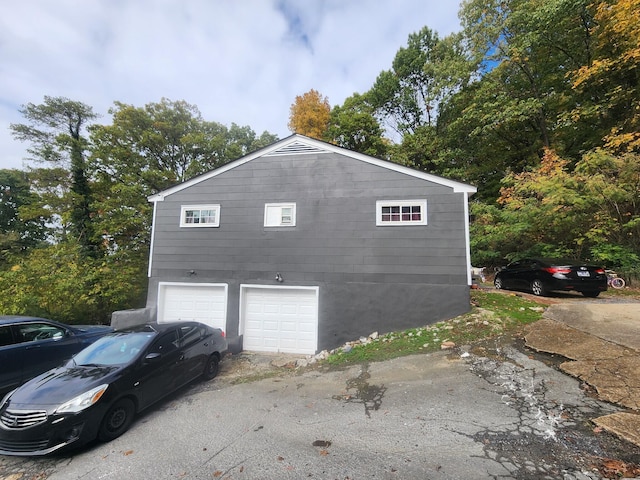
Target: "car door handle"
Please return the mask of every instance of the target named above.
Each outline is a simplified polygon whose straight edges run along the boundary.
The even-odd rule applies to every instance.
[[[184,361],[185,357],[184,354],[181,354],[178,360],[179,361]]]

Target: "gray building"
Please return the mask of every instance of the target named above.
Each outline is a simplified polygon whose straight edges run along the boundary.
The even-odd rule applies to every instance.
[[[146,315],[161,322],[192,319],[223,328],[236,349],[309,354],[334,347],[376,331],[381,333],[429,324],[468,312],[470,277],[468,198],[476,191],[475,187],[384,161],[299,135],[293,135],[217,169],[150,197],[154,210],[149,272],[149,288]],[[126,312],[118,312],[113,322],[127,322]]]

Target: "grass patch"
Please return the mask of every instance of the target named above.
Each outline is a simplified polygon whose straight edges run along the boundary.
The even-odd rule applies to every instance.
[[[515,294],[509,294],[471,290],[472,310],[467,314],[431,325],[398,332],[393,332],[354,345],[348,353],[342,348],[337,349],[326,359],[325,364],[336,366],[354,364],[370,361],[381,361],[408,355],[431,352],[440,350],[443,342],[452,342],[458,345],[471,343],[479,340],[493,337],[516,330],[522,326],[539,320],[544,309],[537,303],[525,299]]]

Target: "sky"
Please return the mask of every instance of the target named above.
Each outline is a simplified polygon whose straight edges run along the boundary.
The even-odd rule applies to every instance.
[[[354,93],[363,93],[371,88],[380,72],[391,69],[393,59],[399,48],[406,46],[409,35],[427,26],[443,37],[461,29],[458,18],[459,2],[442,0],[24,0],[11,1],[2,0],[0,7],[0,168],[24,168],[34,163],[25,161],[27,144],[13,139],[9,126],[24,120],[19,110],[28,103],[41,104],[45,96],[63,97],[89,105],[99,116],[98,123],[111,124],[108,110],[117,101],[139,108],[166,98],[172,101],[183,100],[197,107],[206,121],[251,127],[259,136],[264,130],[283,138],[291,134],[287,126],[290,108],[296,97],[314,89],[327,98],[331,106],[340,105]]]

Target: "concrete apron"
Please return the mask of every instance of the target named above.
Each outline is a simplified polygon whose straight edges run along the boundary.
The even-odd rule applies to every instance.
[[[610,304],[584,304],[563,304],[551,305],[545,312],[544,319],[530,326],[525,337],[526,345],[534,350],[560,355],[570,360],[559,365],[563,371],[580,379],[595,389],[601,399],[624,407],[629,410],[593,419],[596,425],[640,447],[640,303]]]

